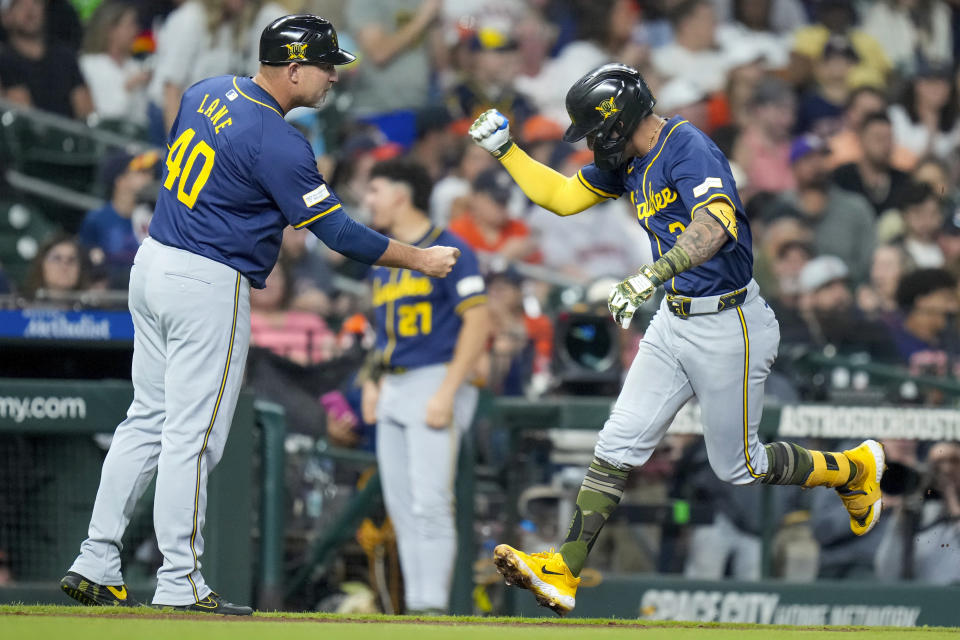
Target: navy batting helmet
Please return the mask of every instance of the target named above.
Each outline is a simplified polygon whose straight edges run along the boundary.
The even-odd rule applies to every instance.
[[[339,47],[337,35],[333,25],[326,19],[312,15],[288,15],[275,20],[263,30],[260,40],[259,59],[261,63],[280,65],[292,62],[311,63],[327,63],[337,65],[347,64],[355,60],[355,56]]]
[[[571,87],[566,96],[566,107],[572,123],[563,136],[565,141],[574,142],[589,136],[597,167],[604,170],[613,170],[623,163],[623,152],[630,137],[643,118],[651,114],[656,101],[638,70],[619,63],[609,63],[601,66],[586,74]]]

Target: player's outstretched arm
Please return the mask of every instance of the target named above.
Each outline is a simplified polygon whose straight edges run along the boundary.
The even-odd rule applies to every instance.
[[[576,177],[567,177],[529,157],[510,137],[508,119],[495,109],[490,109],[479,117],[470,128],[469,133],[474,142],[497,157],[531,201],[560,216],[574,215],[605,199],[585,187]]]
[[[391,239],[386,249],[375,264],[382,266],[412,269],[431,277],[442,278],[447,276],[457,261],[461,253],[457,247],[435,246],[422,249]]]

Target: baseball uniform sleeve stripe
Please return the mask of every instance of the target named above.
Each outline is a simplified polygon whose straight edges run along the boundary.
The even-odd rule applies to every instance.
[[[295,225],[294,226],[295,229],[299,229],[304,227],[316,221],[330,213],[336,210],[341,208],[341,203],[337,203],[331,207],[307,220],[302,222]]]
[[[455,310],[457,314],[462,315],[466,310],[487,302],[487,297],[484,293],[480,295],[476,295],[463,300],[456,306]]]
[[[741,323],[744,345],[743,397],[743,443],[746,466],[749,473],[753,478],[759,478],[764,475],[755,472],[751,463],[749,451],[749,404],[748,400],[749,380],[749,339],[747,327],[741,306],[736,308]]]
[[[198,519],[201,479],[201,470],[203,457],[209,441],[210,434],[216,421],[228,376],[236,332],[241,284],[241,276],[238,272],[236,279],[233,309],[233,317],[229,344],[221,382],[214,408],[206,431],[201,449],[197,459],[196,487],[193,511],[193,526],[190,541],[190,547],[194,562],[194,572],[198,567],[198,558],[195,546],[195,542],[198,531]],[[196,601],[201,601],[196,586],[191,576],[188,573],[187,578],[191,584]]]
[[[619,198],[619,195],[605,191],[588,182],[583,175],[582,170],[577,172],[577,177],[581,184],[592,192],[601,197],[609,199],[615,199]]]
[[[728,196],[724,194],[714,194],[703,201],[694,206],[691,210],[691,220],[696,211],[701,207],[705,207],[708,212],[723,225],[728,234],[733,240],[737,240],[737,232],[735,214],[736,206]],[[728,204],[732,209],[727,216],[719,216],[709,205],[721,200],[724,206]]]
[[[250,97],[241,90],[237,84],[237,80],[235,76],[233,79],[233,85],[237,92],[242,96],[248,100],[255,103],[267,108],[276,113],[282,118],[283,116],[277,109],[272,106],[260,101]]]

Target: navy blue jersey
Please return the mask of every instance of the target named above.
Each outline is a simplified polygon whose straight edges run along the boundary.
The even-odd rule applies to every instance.
[[[751,231],[727,159],[708,136],[676,115],[664,125],[657,145],[643,157],[635,158],[615,171],[601,171],[593,164],[583,167],[578,175],[584,185],[599,196],[614,199],[627,192],[636,209],[639,222],[649,234],[654,257],[658,258],[668,251],[693,219],[693,215],[713,200],[723,200],[734,209],[735,220],[719,220],[727,231],[729,239],[722,249],[708,261],[678,275],[665,285],[666,292],[695,297],[723,294],[743,287],[751,280],[753,263]]]
[[[480,273],[476,255],[460,238],[438,227],[432,227],[425,236],[413,245],[423,248],[436,245],[455,246],[463,253],[446,279],[431,278],[407,269],[376,267],[371,270],[372,298],[376,321],[377,335],[376,348],[383,356],[384,363],[392,367],[410,368],[449,362],[452,358],[462,324],[461,314],[469,308],[486,301],[485,281]]]
[[[222,76],[201,81],[185,91],[168,143],[168,151],[150,235],[161,243],[186,250],[230,266],[246,276],[254,287],[262,288],[278,257],[283,227],[309,228],[329,247],[360,262],[373,263],[384,253],[389,239],[352,220],[343,210],[340,202],[318,172],[313,152],[305,137],[283,119],[281,108],[271,95],[248,78]]]

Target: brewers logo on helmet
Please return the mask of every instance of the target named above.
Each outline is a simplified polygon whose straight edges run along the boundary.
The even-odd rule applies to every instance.
[[[622,64],[612,63],[603,65],[586,74],[571,87],[566,96],[566,107],[572,123],[564,135],[564,141],[574,142],[587,137],[593,151],[597,168],[613,170],[624,162],[623,152],[630,137],[642,119],[651,113],[656,101],[641,75],[637,70]]]
[[[352,62],[356,59],[354,55],[340,48],[336,32],[332,24],[327,20],[317,16],[304,14],[286,16],[279,18],[265,28],[261,35],[259,57],[260,63],[280,65],[292,62],[343,65]]]

